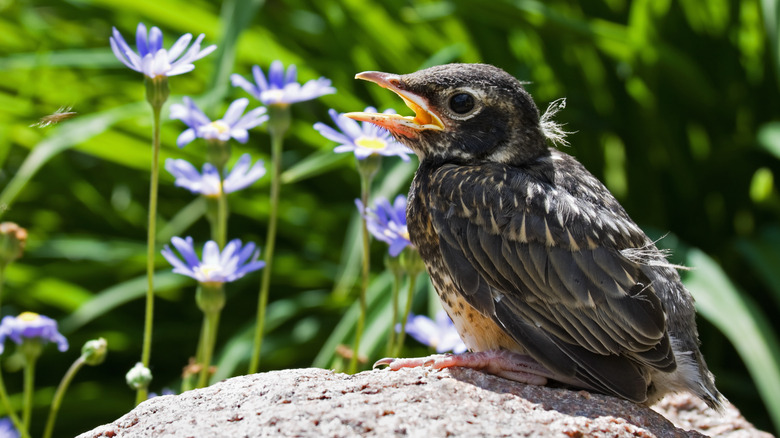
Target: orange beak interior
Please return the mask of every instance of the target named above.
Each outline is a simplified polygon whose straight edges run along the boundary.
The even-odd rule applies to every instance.
[[[374,123],[396,133],[403,134],[412,134],[418,131],[427,130],[443,130],[444,126],[439,117],[429,108],[426,100],[420,96],[404,90],[400,87],[400,76],[388,73],[370,71],[357,74],[356,78],[373,82],[396,93],[415,114],[414,116],[403,116],[395,114],[356,112],[347,113],[344,115],[355,120]]]

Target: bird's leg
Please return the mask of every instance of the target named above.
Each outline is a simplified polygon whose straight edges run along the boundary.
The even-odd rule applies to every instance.
[[[460,354],[439,354],[417,358],[385,358],[378,361],[374,364],[374,368],[384,365],[394,371],[404,368],[410,368],[424,366],[429,366],[434,369],[440,369],[452,367],[464,367],[479,370],[511,380],[523,383],[542,386],[546,384],[548,378],[560,381],[558,377],[527,355],[504,350],[492,350],[481,352],[468,352]]]

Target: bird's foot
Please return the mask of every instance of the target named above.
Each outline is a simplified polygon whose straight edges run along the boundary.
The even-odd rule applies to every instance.
[[[434,369],[440,369],[452,367],[464,367],[482,371],[511,380],[523,383],[542,386],[546,384],[548,378],[556,378],[552,373],[529,356],[504,350],[494,350],[481,352],[470,352],[459,354],[439,354],[417,358],[384,358],[376,362],[373,367],[386,366],[391,370],[396,371],[402,368],[409,368],[429,366]]]

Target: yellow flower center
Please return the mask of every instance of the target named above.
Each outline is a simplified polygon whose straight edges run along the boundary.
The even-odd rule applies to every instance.
[[[229,125],[228,125],[221,120],[217,120],[212,122],[211,122],[210,126],[214,129],[220,134],[224,133],[229,132],[230,128]]]
[[[279,104],[284,100],[285,94],[283,89],[273,88],[262,92],[261,99],[271,105],[275,104]]]
[[[403,237],[407,240],[410,241],[410,236],[408,230],[406,230],[402,232],[401,235]]]
[[[20,321],[30,322],[34,321],[40,318],[40,315],[36,313],[27,311],[29,312],[24,312],[19,315],[18,315],[17,319],[22,320]]]
[[[208,280],[210,280],[213,274],[222,270],[222,267],[219,265],[201,265],[195,269],[200,273]]]
[[[381,150],[387,148],[387,142],[381,139],[375,138],[361,137],[355,140],[355,144],[363,148],[375,150]]]

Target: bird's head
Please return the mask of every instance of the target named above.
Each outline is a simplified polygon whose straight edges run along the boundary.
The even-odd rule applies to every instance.
[[[428,159],[446,162],[500,162],[508,164],[520,164],[547,153],[545,136],[540,127],[539,112],[531,97],[516,78],[494,66],[482,64],[447,64],[404,75],[370,71],[357,74],[356,78],[373,82],[398,94],[416,115],[404,117],[400,115],[357,112],[345,114],[349,118],[373,123],[387,129],[400,141],[412,149],[422,161]]]

